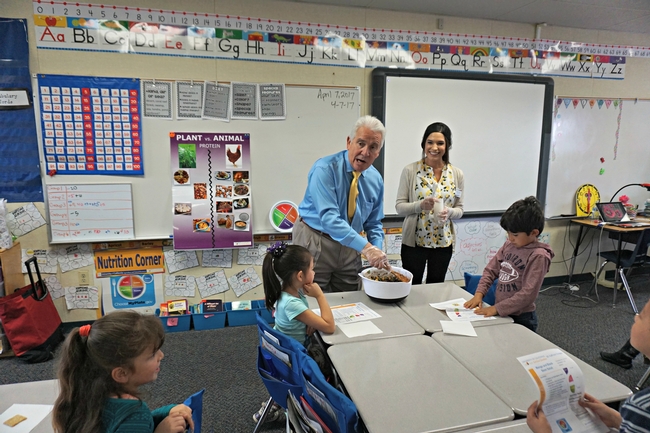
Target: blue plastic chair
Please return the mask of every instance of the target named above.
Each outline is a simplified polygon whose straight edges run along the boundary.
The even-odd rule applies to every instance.
[[[358,431],[358,423],[359,419],[356,407],[352,400],[340,391],[327,382],[318,365],[314,360],[307,355],[299,354],[303,359],[301,362],[303,378],[303,387],[302,394],[307,402],[321,419],[333,433],[353,433]]]
[[[464,289],[473,295],[476,291],[479,282],[481,277],[480,275],[476,275],[465,272],[464,275],[465,285]],[[483,298],[483,302],[493,306],[495,302],[495,295],[496,287],[498,283],[498,277],[490,287],[488,291]]]
[[[262,415],[255,428],[254,433],[258,432],[270,410],[274,401],[283,408],[287,410],[287,395],[290,390],[296,395],[302,395],[303,379],[301,367],[303,356],[309,358],[303,345],[299,343],[294,339],[273,329],[258,312],[256,315],[259,341],[257,365],[258,372],[270,395]]]

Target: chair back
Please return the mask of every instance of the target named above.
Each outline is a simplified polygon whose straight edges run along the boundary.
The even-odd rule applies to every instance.
[[[465,272],[464,275],[465,285],[464,290],[465,290],[474,295],[481,277],[480,275],[476,275]],[[490,287],[488,291],[483,298],[483,302],[493,306],[495,302],[495,295],[496,287],[498,283],[498,277]]]
[[[358,431],[358,414],[355,404],[348,397],[328,383],[314,360],[306,354],[302,363],[303,385],[303,397],[321,419],[333,433],[353,433]]]
[[[257,321],[259,342],[257,366],[259,374],[273,400],[285,409],[287,408],[287,394],[290,390],[296,395],[302,395],[303,382],[301,370],[301,362],[303,358],[298,355],[302,354],[307,356],[305,347],[292,338],[272,328],[258,312]]]

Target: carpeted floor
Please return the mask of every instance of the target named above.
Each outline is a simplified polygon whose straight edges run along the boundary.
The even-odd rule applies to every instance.
[[[257,330],[253,325],[208,331],[192,331],[168,334],[163,350],[165,354],[158,380],[146,388],[145,400],[153,407],[181,401],[191,394],[205,387],[203,424],[205,433],[251,432],[255,424],[251,416],[269,396],[256,371]],[[600,302],[596,303],[573,295],[584,296],[589,288],[582,288],[576,293],[563,288],[551,287],[540,294],[537,304],[540,323],[539,334],[632,389],[647,368],[641,356],[637,357],[631,371],[603,362],[599,357],[599,350],[616,351],[627,339],[634,316],[625,292],[619,292],[616,308],[612,308],[612,289],[599,288]],[[50,379],[54,378],[54,361],[29,366],[14,358],[0,359],[0,384]],[[646,274],[631,278],[634,295],[639,309],[650,299],[650,280]],[[264,426],[263,432],[284,432],[283,424],[275,422]]]

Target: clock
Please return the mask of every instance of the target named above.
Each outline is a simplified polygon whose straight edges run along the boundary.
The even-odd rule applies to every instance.
[[[576,196],[576,214],[578,217],[591,215],[593,208],[596,203],[600,201],[600,195],[597,189],[594,185],[590,184],[584,184],[577,189]]]

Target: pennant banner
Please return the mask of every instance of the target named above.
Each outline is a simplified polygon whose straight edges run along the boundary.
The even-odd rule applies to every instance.
[[[395,67],[452,71],[539,74],[579,77],[624,79],[626,57],[650,57],[650,47],[613,46],[559,41],[453,34],[408,30],[380,29],[213,14],[159,10],[122,6],[113,6],[34,0],[33,5],[37,48],[180,56],[356,67]]]

